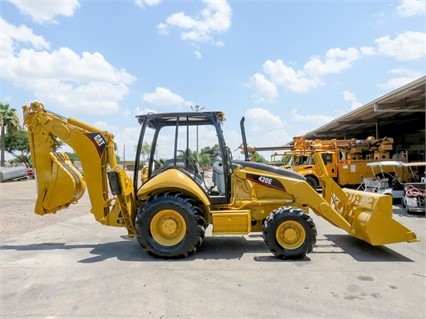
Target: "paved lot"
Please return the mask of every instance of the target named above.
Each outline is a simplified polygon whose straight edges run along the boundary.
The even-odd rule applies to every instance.
[[[134,239],[127,239],[125,228],[112,228],[97,223],[89,212],[90,205],[86,196],[77,204],[54,215],[40,217],[33,213],[35,198],[35,181],[23,181],[0,184],[0,217],[1,225],[0,267],[0,318],[269,318],[426,318],[425,306],[426,286],[425,216],[405,215],[401,209],[394,207],[394,217],[415,232],[422,242],[395,244],[384,247],[372,247],[353,238],[314,215],[319,234],[315,251],[302,261],[286,261],[275,259],[269,252],[260,236],[215,237],[207,236],[200,251],[188,259],[167,261],[152,258],[145,254]]]

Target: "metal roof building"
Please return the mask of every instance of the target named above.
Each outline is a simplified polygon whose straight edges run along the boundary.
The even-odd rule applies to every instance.
[[[394,146],[396,151],[407,150],[410,161],[420,160],[425,161],[425,129],[426,125],[425,110],[425,99],[426,75],[420,78],[385,95],[378,98],[369,103],[326,124],[304,135],[308,139],[352,139],[350,138],[363,139],[373,135],[375,138],[392,137],[394,140]]]

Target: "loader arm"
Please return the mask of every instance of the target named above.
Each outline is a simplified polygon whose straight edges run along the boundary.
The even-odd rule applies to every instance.
[[[70,118],[65,118],[57,114],[45,110],[43,104],[35,102],[23,107],[24,122],[28,129],[29,140],[33,167],[35,168],[36,174],[38,196],[35,207],[35,213],[42,215],[55,212],[77,202],[83,194],[87,185],[91,206],[91,211],[98,222],[111,226],[126,227],[130,237],[134,236],[135,197],[132,181],[121,167],[117,165],[115,154],[113,135],[83,122]],[[84,178],[71,162],[65,153],[55,153],[58,143],[58,139],[68,145],[78,154],[83,170]],[[111,188],[109,192],[108,176]]]
[[[393,218],[392,205],[392,197],[379,194],[348,189],[343,189],[328,175],[320,153],[314,155],[316,163],[320,168],[323,185],[323,194],[322,196],[307,183],[303,181],[293,181],[285,184],[285,189],[295,197],[295,202],[299,203],[310,208],[314,213],[323,218],[335,226],[345,231],[352,236],[362,240],[374,246],[382,245],[401,242],[414,242],[418,241],[414,232],[405,227]]]

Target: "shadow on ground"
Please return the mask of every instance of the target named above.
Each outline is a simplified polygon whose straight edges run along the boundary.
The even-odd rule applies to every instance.
[[[90,254],[87,258],[77,261],[80,263],[94,263],[113,258],[123,261],[157,261],[167,260],[153,257],[143,251],[136,239],[130,239],[123,235],[121,240],[98,244],[69,244],[61,242],[48,242],[35,244],[15,245],[1,245],[0,250],[33,251],[71,250],[80,249],[90,249]],[[257,262],[283,262],[283,259],[275,258],[263,241],[262,235],[254,235],[246,236],[205,237],[202,245],[196,253],[185,259],[178,259],[179,261],[186,262],[198,259],[211,260],[228,260],[241,259],[246,253],[257,254],[253,259]],[[376,247],[348,235],[325,235],[323,239],[318,239],[315,247],[312,253],[303,259],[297,260],[288,259],[291,261],[299,261],[304,262],[312,260],[308,257],[316,254],[348,254],[356,260],[364,262],[413,262],[411,260],[389,248],[384,246],[380,246]]]
[[[333,252],[347,254],[356,260],[362,262],[412,262],[414,261],[398,253],[387,246],[373,246],[370,244],[354,237],[344,234],[329,234],[324,236],[325,240],[318,240],[316,248],[313,253],[325,253],[325,254]]]

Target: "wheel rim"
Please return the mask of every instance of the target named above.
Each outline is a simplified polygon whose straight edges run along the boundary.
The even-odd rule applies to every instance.
[[[283,248],[288,249],[295,249],[300,247],[304,243],[306,236],[305,230],[301,224],[295,221],[284,221],[278,228],[276,232],[276,238],[278,242]]]
[[[177,244],[182,241],[186,233],[186,224],[184,218],[177,211],[171,210],[162,210],[155,215],[152,220],[150,224],[150,228],[151,234],[154,240],[160,244],[166,246],[172,246]]]

